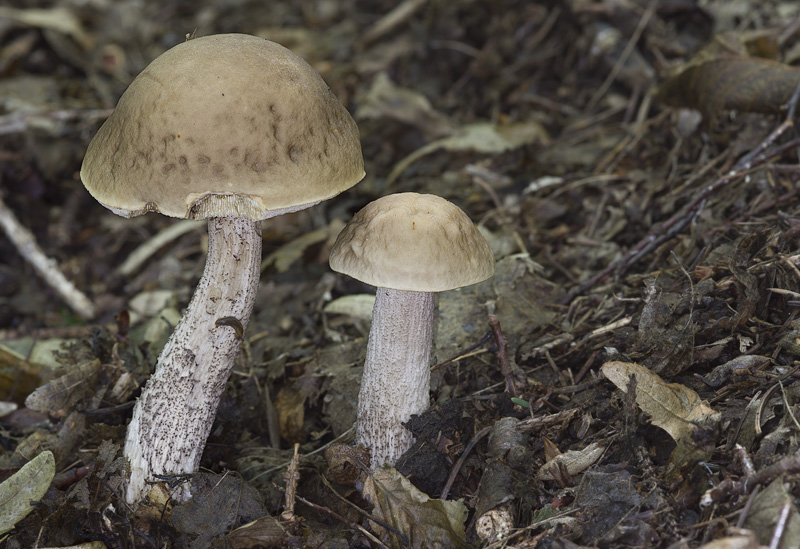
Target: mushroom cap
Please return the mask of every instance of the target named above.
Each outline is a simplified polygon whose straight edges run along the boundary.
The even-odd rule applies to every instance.
[[[428,194],[400,193],[383,197],[370,203],[358,212],[339,234],[330,254],[329,262],[332,269],[374,286],[408,291],[435,292],[453,289],[478,283],[492,276],[494,272],[495,260],[488,243],[469,218],[461,209],[443,198]]]
[[[257,37],[240,34],[223,34],[197,38],[177,45],[154,60],[134,80],[119,100],[117,107],[90,142],[81,170],[81,178],[88,191],[103,205],[127,218],[154,210],[173,217],[205,218],[238,215],[254,220],[304,208],[334,196],[359,182],[364,175],[358,128],[347,110],[341,105],[317,72],[302,58],[280,45]]]

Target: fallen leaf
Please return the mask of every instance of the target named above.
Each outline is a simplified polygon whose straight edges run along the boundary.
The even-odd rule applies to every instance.
[[[0,399],[8,399],[11,395],[28,394],[37,388],[40,383],[40,372],[45,368],[40,364],[34,363],[18,352],[0,343]]]
[[[418,128],[422,133],[431,138],[441,137],[451,133],[452,129],[446,117],[434,109],[429,100],[418,91],[396,85],[385,72],[380,72],[375,77],[370,88],[360,102],[355,115],[356,119],[375,119],[390,118]]]
[[[39,412],[47,412],[70,408],[90,392],[94,392],[97,378],[101,370],[101,364],[97,358],[77,365],[69,370],[63,375],[38,388],[27,397],[25,403],[26,407]]]
[[[274,265],[277,271],[281,273],[285,272],[296,262],[301,259],[306,250],[310,247],[316,244],[327,241],[336,237],[345,224],[340,219],[334,219],[327,227],[306,233],[282,246],[267,256],[261,263],[261,270],[262,274],[269,266]]]
[[[58,7],[47,9],[18,9],[7,7],[0,7],[0,18],[7,18],[32,27],[51,30],[71,36],[77,42],[87,51],[92,47],[93,41],[83,28],[82,24],[73,11],[65,7]]]
[[[586,470],[600,458],[606,448],[597,443],[593,443],[581,450],[569,451],[555,456],[542,466],[536,474],[536,478],[540,480],[556,480],[559,469],[564,469],[570,477],[578,474]]]
[[[759,492],[753,499],[743,526],[755,533],[762,544],[769,544],[782,514],[784,507],[788,505],[788,515],[784,518],[783,535],[780,539],[780,543],[769,546],[785,549],[798,547],[797,542],[800,537],[800,517],[784,477],[780,476]]]
[[[467,517],[467,507],[460,501],[438,500],[429,497],[414,486],[393,467],[385,467],[376,470],[364,481],[363,495],[375,505],[373,515],[401,533],[405,540],[383,528],[376,521],[370,524],[379,533],[384,543],[394,548],[399,547],[425,548],[432,547],[470,547],[467,543],[464,523]]]
[[[38,549],[107,549],[107,546],[103,542],[97,541],[91,541],[93,542],[82,543],[82,544],[66,547],[61,547],[57,548],[53,547],[42,547]]]
[[[37,502],[45,493],[49,487],[55,474],[55,461],[52,452],[46,451],[41,453],[0,485],[0,534],[10,531],[15,525],[29,514],[34,508],[32,502]]]
[[[721,414],[712,409],[694,390],[677,383],[667,383],[658,375],[636,363],[616,362],[607,362],[601,368],[604,375],[622,391],[627,392],[630,375],[636,377],[636,403],[651,419],[652,424],[666,431],[677,444],[670,457],[670,463],[677,468],[709,458],[714,447],[714,434],[709,441],[696,436],[699,428],[705,429],[708,433],[714,433],[721,419]]]
[[[459,151],[467,151],[491,154],[497,154],[536,142],[546,144],[550,143],[550,136],[544,127],[537,122],[528,122],[505,125],[498,125],[487,122],[476,123],[464,126],[455,131],[452,135],[434,141],[413,152],[395,165],[387,178],[386,185],[388,186],[394,181],[413,163],[422,157],[438,150]]]
[[[244,525],[230,532],[226,537],[231,549],[246,549],[256,547],[285,547],[289,535],[275,517],[268,515]]]
[[[754,533],[746,530],[742,530],[741,533],[717,539],[702,545],[699,549],[759,549],[762,547],[759,543]]]
[[[637,384],[636,402],[643,411],[650,416],[653,424],[663,429],[676,441],[690,434],[692,423],[709,419],[719,420],[720,414],[709,407],[695,391],[681,384],[665,382],[661,377],[636,363],[616,362],[607,362],[602,367],[603,374],[622,391],[626,392],[630,375],[636,376]]]
[[[281,388],[274,402],[278,417],[278,422],[281,436],[291,443],[305,441],[305,434],[303,429],[306,395],[289,386]]]
[[[372,316],[372,311],[375,301],[375,296],[371,294],[352,294],[340,297],[329,302],[323,309],[324,312],[330,314],[344,314],[362,320],[370,320]]]
[[[735,109],[740,111],[766,113],[777,113],[786,105],[800,79],[800,69],[774,61],[743,56],[731,56],[691,62],[677,74],[662,84],[657,93],[660,100],[671,106],[694,108],[700,111],[707,117],[717,117],[722,111]]]

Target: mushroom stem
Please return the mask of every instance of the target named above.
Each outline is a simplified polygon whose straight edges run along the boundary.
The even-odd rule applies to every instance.
[[[223,217],[208,219],[208,254],[203,275],[187,309],[160,355],[155,371],[146,385],[136,405],[128,428],[124,452],[131,465],[131,476],[126,495],[127,502],[133,504],[140,500],[148,490],[147,483],[159,475],[190,473],[197,470],[204,447],[215,417],[218,404],[239,349],[242,331],[246,328],[255,300],[260,275],[261,243],[260,223],[241,218]],[[188,487],[182,487],[173,496],[178,499],[187,500],[191,495]]]
[[[429,407],[430,361],[434,307],[434,293],[378,288],[376,295],[364,369],[359,395],[356,431],[356,442],[364,445],[372,451],[371,464],[376,467],[386,464],[392,465],[413,444],[413,435],[401,425],[410,419],[412,414],[420,414]]]

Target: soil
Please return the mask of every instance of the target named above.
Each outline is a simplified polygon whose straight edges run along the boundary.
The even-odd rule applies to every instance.
[[[12,214],[94,310],[69,304],[5,232],[0,238],[0,527],[3,547],[213,548],[282,547],[800,547],[798,432],[800,428],[800,208],[797,159],[800,142],[794,121],[800,87],[800,8],[795,2],[610,0],[553,2],[452,0],[358,1],[8,0],[0,9],[0,197]],[[257,301],[196,475],[167,475],[136,509],[125,503],[125,430],[134,403],[202,273],[207,243],[204,225],[151,213],[125,220],[98,204],[81,184],[80,167],[87,145],[133,78],[154,58],[189,37],[232,32],[258,35],[293,49],[317,70],[359,125],[366,176],[358,185],[313,208],[263,221],[263,269]],[[429,410],[407,423],[416,443],[392,468],[370,471],[368,450],[351,445],[374,288],[330,270],[327,256],[340,229],[366,203],[397,191],[443,196],[464,210],[486,237],[497,261],[494,277],[480,284],[438,294]],[[191,501],[170,500],[170,490],[191,481]]]

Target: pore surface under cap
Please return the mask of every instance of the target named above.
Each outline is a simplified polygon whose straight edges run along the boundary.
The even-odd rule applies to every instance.
[[[202,217],[240,214],[254,220],[271,216],[271,210],[296,209],[335,196],[360,180],[364,175],[358,130],[347,110],[338,102],[318,73],[296,54],[273,42],[247,35],[229,34],[197,38],[175,46],[153,61],[131,84],[115,109],[90,144],[80,174],[87,189],[99,202],[126,217],[154,210],[173,217]]]
[[[330,265],[332,269],[374,286],[401,290],[431,292],[442,291],[475,284],[493,276],[495,260],[488,244],[469,218],[460,208],[439,196],[413,193],[400,193],[383,197],[369,204],[359,211],[340,233],[330,255]]]

